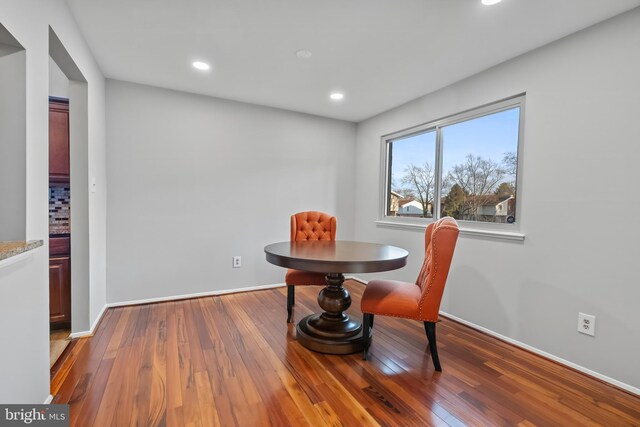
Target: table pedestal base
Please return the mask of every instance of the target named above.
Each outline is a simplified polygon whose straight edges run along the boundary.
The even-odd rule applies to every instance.
[[[360,322],[349,317],[345,312],[351,304],[351,298],[348,292],[343,286],[344,278],[342,274],[331,273],[326,276],[327,285],[320,293],[318,297],[318,303],[325,311],[324,313],[311,315],[304,318],[298,323],[296,330],[297,340],[305,347],[318,352],[330,354],[349,354],[363,351],[365,344],[362,332],[362,326]]]
[[[355,353],[363,351],[365,342],[363,338],[361,323],[351,319],[347,322],[348,326],[358,326],[355,334],[349,336],[337,330],[335,334],[328,333],[324,331],[319,331],[312,325],[322,318],[320,313],[303,318],[298,324],[296,330],[297,341],[308,349],[322,353],[342,355]]]

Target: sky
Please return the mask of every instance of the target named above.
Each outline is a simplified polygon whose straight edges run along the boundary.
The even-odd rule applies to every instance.
[[[501,162],[505,153],[517,151],[519,115],[519,106],[508,110],[459,123],[443,127],[443,172],[445,176],[452,167],[463,162],[468,154],[489,158],[499,163]],[[393,145],[392,174],[394,181],[394,187],[398,186],[406,168],[411,163],[421,166],[427,161],[433,166],[435,165],[436,130],[394,141]]]

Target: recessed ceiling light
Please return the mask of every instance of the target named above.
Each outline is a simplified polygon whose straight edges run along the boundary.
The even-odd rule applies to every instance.
[[[482,4],[485,5],[493,5],[498,3],[502,1],[503,0],[481,0]]]
[[[335,93],[331,93],[330,98],[333,100],[341,100],[344,98],[344,94],[343,93],[333,92]]]
[[[308,59],[312,56],[312,52],[308,50],[303,50],[305,49],[296,51],[296,56],[300,59]]]
[[[192,63],[192,65],[193,67],[199,70],[201,70],[205,71],[210,69],[210,65],[207,63],[199,61],[196,61]]]

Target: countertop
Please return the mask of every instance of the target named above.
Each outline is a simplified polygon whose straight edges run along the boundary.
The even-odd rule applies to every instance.
[[[43,245],[43,240],[33,240],[31,241],[12,241],[6,242],[0,241],[0,261],[20,254],[28,251],[34,249]]]

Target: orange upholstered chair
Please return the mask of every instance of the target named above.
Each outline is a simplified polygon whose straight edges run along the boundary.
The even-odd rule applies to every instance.
[[[328,214],[315,211],[307,211],[294,214],[291,217],[290,241],[315,240],[335,240],[336,232],[336,218]],[[300,285],[325,285],[325,274],[289,269],[286,274],[285,280],[287,287],[287,307],[288,315],[287,322],[292,322],[292,308],[295,303],[295,286]]]
[[[373,325],[373,319],[376,314],[417,320],[424,322],[425,329],[433,362],[436,370],[441,371],[437,350],[435,329],[442,297],[459,232],[458,225],[453,218],[445,217],[429,225],[425,232],[425,255],[423,264],[415,284],[390,280],[373,280],[368,283],[361,299],[361,309],[364,315],[363,322],[363,336],[368,338]],[[371,341],[366,343],[363,353],[363,360],[367,359],[367,354]]]

